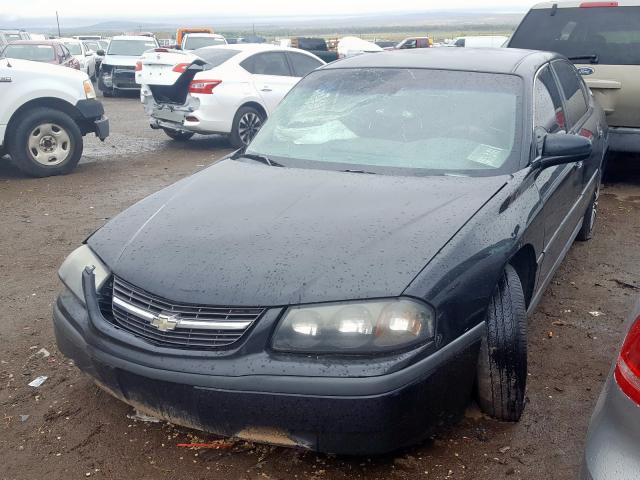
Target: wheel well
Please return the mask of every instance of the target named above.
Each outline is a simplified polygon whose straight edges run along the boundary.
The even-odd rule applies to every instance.
[[[16,121],[24,112],[38,108],[52,108],[66,113],[73,118],[76,122],[80,122],[82,119],[80,112],[75,107],[75,106],[66,101],[53,97],[42,97],[25,103],[14,112],[8,123],[5,135],[5,146],[10,138],[10,134]]]
[[[526,305],[528,308],[534,291],[537,267],[534,248],[531,245],[527,244],[520,249],[511,259],[509,263],[516,271],[521,282],[525,298]]]
[[[265,119],[269,116],[268,115],[264,107],[258,103],[256,102],[248,102],[244,104],[239,108],[247,107],[251,107],[254,108],[259,111],[263,115]]]

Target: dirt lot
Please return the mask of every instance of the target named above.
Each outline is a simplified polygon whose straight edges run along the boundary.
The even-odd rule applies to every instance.
[[[591,242],[574,246],[530,322],[530,351],[529,404],[520,424],[502,424],[483,417],[472,405],[462,423],[441,432],[431,442],[390,456],[374,458],[345,458],[239,443],[222,450],[187,450],[176,445],[196,437],[213,441],[210,436],[160,423],[146,423],[130,419],[131,409],[98,389],[57,352],[50,322],[52,303],[59,286],[55,271],[67,254],[108,218],[147,195],[207,165],[228,151],[226,140],[216,137],[194,139],[187,144],[177,144],[148,128],[141,107],[135,98],[105,100],[105,105],[112,122],[112,135],[105,144],[87,138],[85,159],[73,175],[46,179],[26,179],[6,161],[0,162],[0,305],[0,410],[0,479],[134,478],[139,479],[290,479],[462,478],[473,479],[518,478],[576,478],[590,414],[622,334],[621,325],[640,291],[640,159],[615,159],[616,164],[604,190],[596,236]],[[40,374],[50,378],[38,389],[26,385]],[[588,312],[603,312],[599,317]]]

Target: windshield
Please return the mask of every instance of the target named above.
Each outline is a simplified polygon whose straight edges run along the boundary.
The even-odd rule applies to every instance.
[[[10,58],[44,62],[51,62],[55,60],[54,49],[49,45],[32,45],[10,44],[4,50],[3,56]]]
[[[205,47],[219,45],[223,45],[227,43],[223,38],[217,37],[196,37],[188,36],[185,41],[184,50],[193,50]]]
[[[594,63],[618,65],[640,65],[640,7],[607,7],[605,8],[558,8],[553,15],[551,9],[536,9],[529,12],[509,42],[509,47],[553,51],[571,57],[595,55]],[[576,63],[589,63],[589,58],[575,59]]]
[[[82,52],[80,44],[75,42],[63,42],[72,55],[82,55]]]
[[[110,55],[135,56],[140,56],[147,50],[156,48],[156,43],[151,39],[147,40],[111,40],[107,54]]]
[[[519,165],[522,98],[520,77],[509,75],[417,69],[383,68],[322,70],[312,73],[300,82],[283,101],[250,144],[247,153],[266,156],[284,165],[339,170],[362,170],[378,173],[421,175],[455,174],[477,176],[501,174],[517,170]]]
[[[98,42],[96,41],[85,41],[84,43],[86,48],[87,48],[95,52],[100,49],[102,48]]]

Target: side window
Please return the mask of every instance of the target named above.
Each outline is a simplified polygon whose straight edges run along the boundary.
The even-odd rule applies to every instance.
[[[400,47],[403,49],[409,49],[416,48],[417,43],[416,39],[409,39]]]
[[[320,61],[308,55],[293,52],[289,52],[288,55],[292,65],[294,77],[302,77],[306,75],[312,71],[320,67],[322,64]]]
[[[557,75],[564,94],[566,107],[568,116],[568,120],[572,126],[582,118],[587,112],[588,108],[588,104],[579,74],[573,65],[565,61],[561,60],[552,63],[554,69]]]
[[[566,122],[560,93],[549,66],[547,64],[539,73],[536,78],[534,85],[534,135],[539,154],[542,148],[545,134],[550,133],[555,133],[566,130]]]
[[[66,46],[60,45],[60,49],[61,48],[63,53],[63,57],[65,60],[69,58],[71,55]]]
[[[454,45],[456,46],[454,47],[465,47],[466,43],[466,39],[465,38],[461,38],[457,40],[456,41]]]
[[[267,52],[257,54],[250,57],[241,62],[241,66],[246,70],[253,74],[263,75],[292,76],[284,53],[280,52]]]

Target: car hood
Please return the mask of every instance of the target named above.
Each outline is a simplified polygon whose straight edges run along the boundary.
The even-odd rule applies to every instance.
[[[107,55],[103,59],[102,64],[105,65],[120,66],[124,66],[135,67],[136,63],[140,57],[132,56]]]
[[[14,59],[7,59],[0,61],[0,66],[7,66],[7,62],[13,70],[27,72],[41,75],[45,75],[48,77],[57,77],[62,79],[80,83],[84,80],[88,78],[86,74],[77,70],[69,68],[61,68],[60,65],[43,62],[38,62],[26,60]]]
[[[508,180],[507,176],[480,178],[448,177],[403,177],[275,167],[226,159],[149,197],[117,216],[90,238],[87,242],[117,276],[149,292],[177,302],[233,306],[271,306],[392,296],[399,296],[426,264],[455,234]]]

